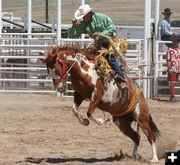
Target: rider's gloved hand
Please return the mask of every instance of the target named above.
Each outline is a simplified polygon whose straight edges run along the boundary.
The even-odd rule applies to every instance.
[[[111,40],[114,40],[112,41],[116,43],[119,42],[119,38],[117,37],[115,37]]]
[[[100,33],[97,32],[93,33],[92,37],[94,40],[98,40],[99,38],[99,34]]]

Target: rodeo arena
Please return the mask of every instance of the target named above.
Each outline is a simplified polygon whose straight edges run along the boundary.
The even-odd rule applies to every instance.
[[[82,34],[80,38],[68,38],[68,30],[73,24],[63,24],[62,19],[62,0],[56,0],[56,10],[51,23],[35,21],[32,15],[32,0],[25,0],[27,5],[26,14],[25,18],[16,17],[13,12],[8,12],[3,10],[3,0],[0,1],[0,95],[0,165],[29,165],[34,164],[49,165],[53,164],[68,165],[83,165],[87,164],[102,165],[144,165],[156,163],[158,165],[163,165],[169,162],[178,162],[179,158],[180,140],[179,118],[180,114],[180,86],[178,82],[175,85],[175,95],[178,101],[174,102],[169,101],[170,93],[170,86],[167,77],[167,55],[168,49],[167,44],[171,44],[171,41],[162,41],[160,38],[160,0],[155,0],[155,14],[152,20],[152,9],[151,0],[144,0],[144,26],[116,26],[116,33],[119,38],[124,40],[128,43],[127,50],[117,49],[111,39],[101,34],[96,34],[109,40],[112,50],[118,54],[118,62],[123,65],[127,84],[127,89],[124,93],[123,89],[119,88],[115,79],[111,73],[112,69],[109,65],[103,70],[104,66],[97,68],[102,63],[106,63],[103,53],[109,53],[107,49],[101,49],[98,55],[93,55],[86,51],[94,47],[94,39],[90,38],[87,34]],[[180,51],[176,51],[176,58],[173,62],[180,68]],[[80,0],[79,6],[89,3],[91,5],[97,0],[91,1]],[[172,32],[180,33],[180,26],[172,26]],[[103,60],[97,61],[103,56]],[[98,71],[102,71],[99,75]]]

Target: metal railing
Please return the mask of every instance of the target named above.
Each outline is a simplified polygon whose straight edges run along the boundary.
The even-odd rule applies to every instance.
[[[47,73],[46,66],[39,61],[40,55],[39,57],[39,52],[43,50],[45,51],[52,45],[56,42],[55,33],[34,33],[30,34],[24,33],[1,33],[0,46],[0,92],[56,92],[55,88],[50,77],[49,77]],[[130,48],[125,55],[129,65],[134,69],[130,72],[131,76],[140,76],[140,72],[137,67],[142,61],[142,40],[131,40],[131,39],[127,41],[130,43]],[[73,44],[78,43],[86,46],[93,41],[90,39],[62,39],[60,44]],[[72,96],[73,90],[71,84],[68,78],[65,86],[67,86],[67,91],[61,96]]]
[[[1,33],[0,46],[1,55],[0,56],[0,91],[3,92],[54,92],[54,88],[51,80],[48,76],[45,66],[38,61],[40,57],[38,51],[47,50],[50,44],[55,43],[55,34],[51,33],[34,33],[30,34],[26,33]]]

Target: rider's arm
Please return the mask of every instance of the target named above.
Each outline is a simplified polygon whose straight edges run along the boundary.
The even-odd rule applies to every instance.
[[[73,38],[75,38],[80,37],[83,32],[82,26],[81,26],[80,22],[76,22],[78,21],[74,19],[72,21],[72,28],[71,26],[68,30],[68,37]]]

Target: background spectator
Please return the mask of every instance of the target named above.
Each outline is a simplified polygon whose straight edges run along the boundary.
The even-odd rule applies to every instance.
[[[171,26],[170,17],[173,12],[171,12],[170,8],[165,8],[163,13],[162,11],[162,14],[164,14],[164,18],[161,24],[161,33],[160,31],[161,36],[161,40],[166,41],[173,41],[174,39],[178,41],[179,43],[180,41],[180,34],[177,34],[171,31]],[[172,44],[167,44],[168,47],[172,47]]]

